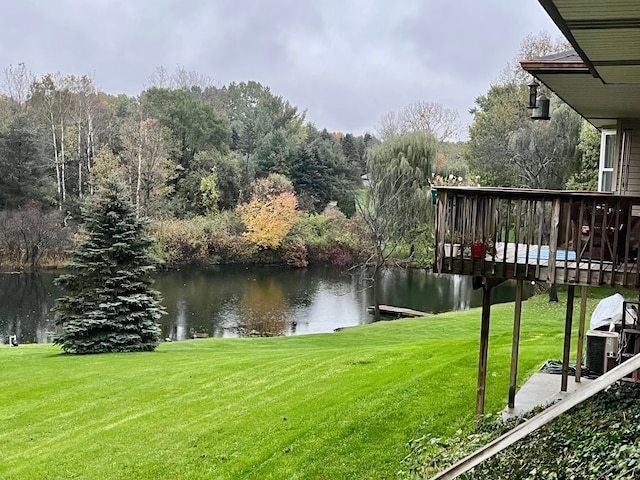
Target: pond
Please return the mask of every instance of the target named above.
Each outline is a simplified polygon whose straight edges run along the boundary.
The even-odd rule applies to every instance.
[[[197,268],[158,273],[154,287],[161,292],[168,312],[161,320],[162,338],[174,341],[206,336],[225,337],[292,335],[329,332],[339,328],[369,323],[373,320],[366,308],[372,304],[372,292],[363,281],[342,271],[326,268],[288,269],[269,267],[222,266],[208,269]],[[20,343],[50,343],[57,330],[51,310],[62,291],[52,282],[59,272],[44,271],[37,273],[0,273],[0,341],[6,344],[8,335],[16,335]],[[481,305],[482,290],[472,290],[471,277],[435,274],[422,269],[391,269],[386,272],[381,283],[381,303],[430,312],[462,310]],[[515,283],[505,283],[493,290],[493,303],[513,301],[515,294]]]

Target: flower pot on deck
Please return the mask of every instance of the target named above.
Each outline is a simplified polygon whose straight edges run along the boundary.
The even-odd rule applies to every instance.
[[[445,257],[458,257],[460,254],[460,244],[454,243],[456,244],[445,244]]]

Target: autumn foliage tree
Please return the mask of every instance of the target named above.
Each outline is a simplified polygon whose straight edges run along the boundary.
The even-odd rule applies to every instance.
[[[274,249],[280,246],[283,240],[293,226],[299,213],[297,209],[297,200],[290,181],[281,175],[273,174],[266,178],[258,179],[252,183],[253,196],[249,202],[239,207],[242,220],[246,228],[245,237],[253,243],[264,249]]]

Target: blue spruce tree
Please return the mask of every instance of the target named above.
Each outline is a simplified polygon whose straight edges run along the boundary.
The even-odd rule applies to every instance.
[[[58,299],[55,306],[56,322],[62,326],[62,334],[53,341],[66,352],[82,354],[94,353],[148,351],[154,350],[158,346],[160,330],[157,320],[166,312],[161,303],[160,293],[151,288],[156,261],[147,250],[154,241],[146,232],[146,222],[137,218],[136,211],[126,192],[124,185],[116,180],[107,180],[102,188],[83,209],[83,226],[69,266],[71,273],[59,276],[56,282],[65,292],[65,296]]]

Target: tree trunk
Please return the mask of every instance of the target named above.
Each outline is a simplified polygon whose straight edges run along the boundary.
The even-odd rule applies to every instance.
[[[381,317],[380,312],[380,276],[382,265],[377,264],[374,266],[374,270],[372,280],[374,311],[374,320],[375,322],[379,321]]]
[[[548,292],[549,298],[549,302],[559,302],[557,290],[557,285],[554,283],[550,285]]]
[[[88,114],[87,142],[86,151],[86,167],[89,180],[91,178],[92,160],[94,158],[95,152],[92,117],[91,114]],[[93,182],[89,182],[89,190],[90,194],[93,194]]]
[[[139,138],[138,143],[138,158],[136,190],[136,215],[139,219],[140,211],[140,193],[141,187],[142,165],[142,138]]]
[[[61,128],[61,150],[60,154],[61,176],[62,198],[63,203],[66,201],[66,187],[65,164],[65,157],[64,140],[65,142],[64,133],[64,122],[61,118],[60,124]]]
[[[78,168],[78,197],[82,197],[83,193],[82,180],[82,159],[81,136],[81,123],[79,120],[77,123],[77,146]]]
[[[63,201],[62,192],[61,172],[58,154],[57,143],[57,138],[55,128],[55,124],[53,116],[53,112],[51,110],[50,115],[52,134],[52,142],[54,153],[54,164],[56,171],[56,181],[58,197],[58,209],[62,211],[62,205]]]

